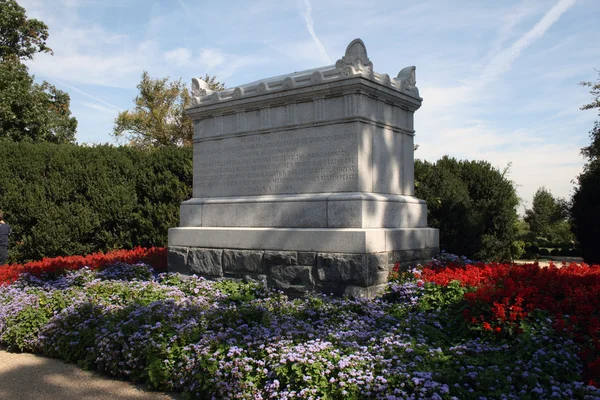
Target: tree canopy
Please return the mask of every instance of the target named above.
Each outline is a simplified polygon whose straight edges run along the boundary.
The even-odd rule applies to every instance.
[[[135,105],[133,109],[120,112],[114,122],[113,137],[127,137],[132,145],[139,147],[159,147],[175,145],[191,145],[193,136],[193,121],[183,112],[191,103],[191,97],[186,85],[179,80],[169,82],[169,78],[153,78],[144,70],[140,82],[137,86],[139,93],[134,100]],[[217,81],[215,76],[206,75],[204,79],[209,85],[212,90],[223,90],[225,85]]]
[[[574,239],[570,231],[568,220],[568,203],[563,198],[555,198],[549,190],[544,187],[540,187],[533,196],[532,209],[525,209],[525,216],[524,220],[528,223],[533,236],[537,238],[543,238],[554,243],[563,243],[572,241]]]
[[[583,172],[577,177],[577,182],[572,199],[572,206],[570,211],[573,230],[581,246],[584,259],[587,263],[600,264],[600,248],[597,241],[600,236],[600,121],[595,121],[594,128],[590,132],[591,144],[583,148],[581,152],[588,160]],[[600,73],[597,83],[587,82],[581,82],[582,86],[589,87],[592,98],[591,102],[582,106],[581,110],[591,110],[596,109],[600,117]]]
[[[582,148],[582,153],[590,162],[594,162],[600,160],[600,121],[596,121],[594,127],[590,132],[591,145]],[[580,85],[590,88],[590,93],[592,96],[592,101],[589,103],[582,106],[580,110],[587,110],[596,109],[600,117],[600,71],[597,83],[587,82],[581,82]]]
[[[513,183],[506,178],[505,174],[484,161],[474,161],[458,160],[445,156],[434,163],[415,159],[415,196],[427,201],[428,225],[440,229],[440,249],[457,254],[465,255],[475,259],[500,261],[509,260],[519,255],[515,246],[517,239],[516,225],[518,218],[516,210],[519,201]]]
[[[34,54],[38,52],[45,52],[52,53],[52,50],[45,44],[48,37],[48,27],[41,21],[34,19],[27,19],[25,9],[17,4],[15,0],[0,0],[0,59],[2,61],[13,58],[22,59],[32,59]]]
[[[74,142],[77,125],[76,119],[71,116],[69,95],[45,81],[40,84],[34,82],[34,77],[30,75],[26,66],[22,63],[22,59],[32,59],[36,52],[53,52],[46,44],[48,36],[48,28],[43,22],[26,17],[25,10],[13,0],[0,0],[0,138],[15,141],[50,142],[57,143]]]

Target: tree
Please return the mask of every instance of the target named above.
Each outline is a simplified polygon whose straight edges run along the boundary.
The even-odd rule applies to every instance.
[[[27,19],[24,8],[20,7],[15,0],[0,0],[0,60],[15,59],[32,59],[34,54],[38,52],[45,52],[52,53],[52,50],[45,44],[48,37],[48,28],[44,23],[35,19]]]
[[[529,224],[531,232],[537,237],[543,237],[553,242],[560,241],[569,241],[568,238],[564,238],[558,237],[558,225],[562,223],[566,222],[568,206],[565,200],[560,198],[556,199],[545,187],[541,187],[535,192],[532,203],[532,208],[525,211],[525,221]]]
[[[34,83],[33,77],[28,74],[26,66],[17,60],[8,60],[0,63],[0,138],[4,138],[14,141],[24,141],[61,143],[74,142],[77,123],[76,119],[70,116],[70,98],[68,94],[58,89],[45,81],[41,84]]]
[[[35,142],[46,141],[56,143],[74,142],[77,123],[76,119],[71,116],[69,95],[45,81],[40,84],[34,83],[34,77],[29,75],[27,67],[22,63],[22,59],[32,59],[36,52],[52,52],[46,44],[48,32],[45,23],[32,19],[27,19],[24,9],[13,0],[0,0],[0,138],[15,141],[31,141]]]
[[[571,202],[570,216],[573,230],[581,247],[583,257],[586,262],[592,264],[600,264],[600,247],[597,240],[600,236],[600,121],[596,121],[594,128],[590,132],[591,144],[580,151],[588,160],[583,171],[577,178],[577,182]],[[597,109],[600,117],[600,73],[598,82],[594,84],[590,82],[581,82],[582,86],[591,87],[592,102],[581,107],[582,110]]]
[[[589,146],[582,148],[581,153],[591,162],[595,162],[600,160],[600,121],[596,121],[594,127],[590,132],[591,143]],[[591,82],[581,82],[580,85],[586,87],[590,87],[590,93],[592,96],[592,101],[589,103],[582,106],[581,110],[598,109],[598,116],[600,116],[600,71],[598,82],[594,84]]]
[[[427,201],[428,213],[428,222],[430,226],[440,229],[440,246],[443,250],[481,260],[492,260],[496,261],[509,260],[518,256],[517,241],[517,215],[516,208],[519,201],[513,183],[506,178],[505,174],[483,161],[461,161],[446,156],[434,163],[415,160],[416,196]]]
[[[115,120],[112,136],[118,137],[127,136],[132,145],[140,147],[158,147],[176,145],[191,145],[193,137],[193,121],[183,112],[191,103],[191,96],[185,85],[180,80],[169,82],[169,77],[161,79],[150,78],[148,72],[144,71],[140,82],[137,86],[139,93],[134,100],[135,106],[133,110],[127,110],[120,113]],[[206,75],[204,79],[212,90],[224,90],[224,85],[216,80],[215,76]]]

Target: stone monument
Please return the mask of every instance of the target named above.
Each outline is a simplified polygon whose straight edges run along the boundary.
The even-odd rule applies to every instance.
[[[374,72],[363,41],[356,39],[350,43],[344,56],[333,65],[265,79],[222,91],[211,91],[205,81],[193,79],[192,104],[185,112],[194,120],[193,198],[181,204],[180,227],[169,229],[169,271],[215,278],[265,279],[270,286],[294,294],[309,290],[370,298],[384,287],[390,270],[397,261],[407,266],[429,258],[438,252],[439,230],[427,227],[426,202],[414,197],[414,145],[413,114],[421,105],[414,67],[403,68],[395,78]]]

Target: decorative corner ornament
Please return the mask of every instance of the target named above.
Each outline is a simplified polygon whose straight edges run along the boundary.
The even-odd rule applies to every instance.
[[[214,91],[210,89],[210,85],[205,81],[201,79],[196,78],[192,78],[192,96],[195,97],[200,97],[209,95],[213,93]]]
[[[347,48],[344,56],[336,62],[335,66],[339,69],[344,69],[345,66],[352,66],[357,73],[365,73],[368,75],[372,74],[373,69],[373,65],[368,57],[366,48],[362,40],[357,38],[350,43]]]
[[[398,74],[398,76],[393,79],[399,90],[419,95],[418,89],[416,86],[416,66],[410,66],[402,69]]]

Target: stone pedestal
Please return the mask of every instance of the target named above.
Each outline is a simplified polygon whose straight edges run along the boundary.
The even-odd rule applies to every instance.
[[[193,105],[186,111],[194,121],[194,177],[193,198],[182,204],[180,227],[169,229],[169,267],[171,271],[217,277],[265,279],[274,287],[296,293],[307,289],[370,297],[385,283],[389,269],[397,262],[414,263],[431,257],[438,249],[438,231],[427,227],[426,202],[414,197],[413,114],[421,105],[413,67],[404,68],[396,78],[374,72],[363,43],[358,38],[349,45],[345,55],[335,65],[267,79],[220,92],[212,92],[203,81],[193,79]]]

